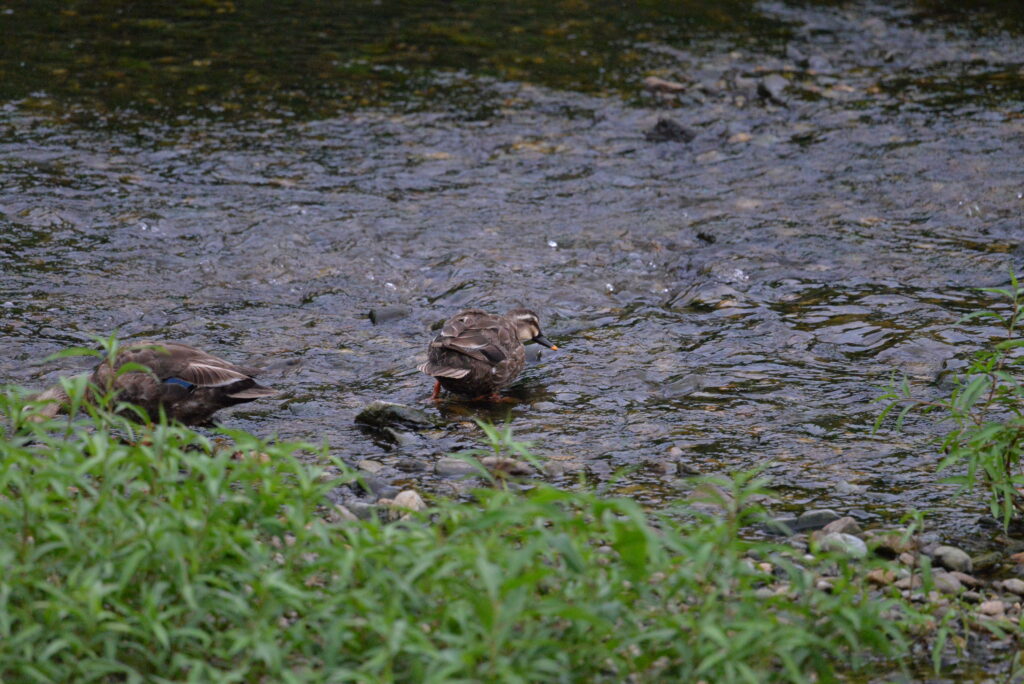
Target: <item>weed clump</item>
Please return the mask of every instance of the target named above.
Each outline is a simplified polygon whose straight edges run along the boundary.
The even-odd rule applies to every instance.
[[[327,513],[326,492],[339,481],[328,481],[308,457],[339,467],[323,447],[263,441],[243,432],[221,431],[214,439],[175,424],[138,425],[93,402],[86,417],[26,421],[26,401],[18,391],[8,389],[0,397],[0,545],[0,675],[3,681],[624,681],[828,681],[842,670],[877,669],[909,652],[912,634],[925,619],[906,603],[868,591],[844,558],[802,556],[786,546],[742,539],[738,532],[761,514],[751,500],[762,484],[748,476],[734,481],[719,515],[644,511],[636,502],[538,485],[526,492],[497,488],[479,491],[472,503],[435,501],[430,509],[395,522],[334,520]],[[814,586],[822,575],[829,576],[828,592]]]

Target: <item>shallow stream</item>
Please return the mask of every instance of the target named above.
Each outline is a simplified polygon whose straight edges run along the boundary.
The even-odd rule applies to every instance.
[[[40,361],[95,334],[182,340],[238,362],[268,366],[267,379],[283,396],[222,414],[224,423],[263,435],[323,442],[348,462],[375,461],[387,482],[448,493],[454,485],[432,471],[438,457],[480,443],[472,418],[505,421],[544,458],[562,463],[559,483],[587,480],[654,505],[680,497],[683,470],[724,474],[765,464],[783,512],[830,506],[871,523],[894,523],[911,508],[923,510],[945,539],[974,549],[997,543],[980,498],[954,499],[936,472],[935,423],[913,418],[902,432],[872,433],[877,398],[893,371],[907,373],[922,396],[942,396],[954,371],[999,330],[960,317],[990,302],[973,288],[1004,284],[1020,263],[1024,216],[1024,44],[1010,4],[982,3],[962,15],[939,3],[728,3],[687,16],[651,10],[631,24],[600,4],[527,5],[529,40],[463,3],[423,5],[375,23],[371,4],[319,25],[297,13],[263,55],[244,40],[219,44],[188,27],[199,19],[207,31],[242,20],[231,3],[185,3],[179,16],[141,17],[110,2],[70,16],[40,2],[3,6],[0,22],[23,29],[0,59],[5,81],[0,120],[0,381],[38,387],[85,364]],[[545,351],[510,392],[516,402],[489,408],[451,401],[427,405],[432,380],[416,372],[435,323],[466,306],[503,310],[520,304],[536,309],[559,352]],[[398,447],[355,426],[355,412],[375,398],[428,407],[448,422]],[[690,142],[647,136],[663,117],[695,134]],[[640,84],[651,74],[686,86],[681,93],[648,92]],[[395,304],[409,309],[375,326],[367,312]],[[251,29],[270,42],[274,17]]]

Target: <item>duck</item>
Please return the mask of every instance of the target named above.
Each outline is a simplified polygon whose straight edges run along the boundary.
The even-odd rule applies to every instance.
[[[429,344],[427,361],[417,367],[419,371],[436,378],[431,399],[438,400],[442,386],[447,391],[476,399],[502,400],[498,391],[512,383],[525,366],[524,342],[534,342],[555,350],[559,348],[542,334],[538,315],[529,309],[515,308],[502,315],[488,313],[480,309],[473,308],[461,311],[445,323],[440,332]]]
[[[169,419],[187,425],[210,425],[215,411],[277,394],[277,390],[258,384],[254,378],[260,373],[257,369],[237,365],[191,346],[175,342],[143,340],[130,343],[118,349],[113,359],[107,358],[97,365],[89,377],[90,388],[85,400],[91,401],[94,393],[113,394],[116,401],[132,404],[141,411],[141,415],[129,409],[121,412],[130,418],[144,418],[151,422],[158,421],[162,412]],[[47,402],[37,414],[36,420],[51,418],[65,410],[69,397],[60,385],[36,395],[33,400]]]

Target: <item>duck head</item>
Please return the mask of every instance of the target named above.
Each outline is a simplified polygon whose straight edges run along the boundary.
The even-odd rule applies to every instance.
[[[542,334],[539,322],[539,316],[534,312],[524,308],[517,308],[508,312],[505,316],[515,324],[519,340],[524,343],[532,341],[554,350],[559,348],[549,340]]]

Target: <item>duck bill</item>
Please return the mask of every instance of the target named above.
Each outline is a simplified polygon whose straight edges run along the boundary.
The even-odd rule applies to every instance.
[[[547,347],[553,350],[557,350],[559,348],[548,339],[539,333],[538,335],[533,338],[533,341],[537,343]]]

